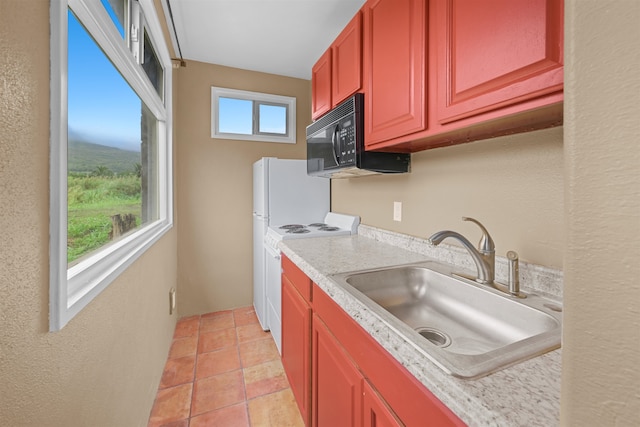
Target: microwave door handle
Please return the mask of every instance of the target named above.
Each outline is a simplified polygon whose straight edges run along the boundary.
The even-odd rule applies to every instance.
[[[339,155],[340,151],[339,140],[339,125],[336,125],[333,132],[331,141],[332,141],[333,154],[336,165],[339,165]]]

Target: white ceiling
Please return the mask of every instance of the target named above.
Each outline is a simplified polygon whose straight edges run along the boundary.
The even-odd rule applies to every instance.
[[[363,4],[365,0],[165,0],[171,7],[179,45],[184,59],[192,60],[305,79],[310,79],[312,66]],[[174,50],[178,53],[174,40]]]

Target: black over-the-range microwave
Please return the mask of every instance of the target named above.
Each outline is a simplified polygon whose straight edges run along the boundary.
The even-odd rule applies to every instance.
[[[364,94],[357,93],[330,111],[306,128],[307,154],[307,169],[308,175],[330,178],[345,178],[384,173],[404,173],[410,171],[410,154],[398,153],[365,151],[364,144]]]

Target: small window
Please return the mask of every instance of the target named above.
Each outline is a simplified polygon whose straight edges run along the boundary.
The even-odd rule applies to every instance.
[[[246,140],[265,142],[290,143],[296,144],[296,121],[295,117],[296,99],[292,97],[229,89],[212,87],[212,138]]]

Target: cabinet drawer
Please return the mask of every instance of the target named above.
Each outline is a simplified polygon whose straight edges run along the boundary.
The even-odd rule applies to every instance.
[[[283,275],[285,275],[287,279],[301,295],[306,301],[310,302],[312,299],[312,283],[308,276],[303,272],[289,259],[286,256],[282,255],[282,263]]]

